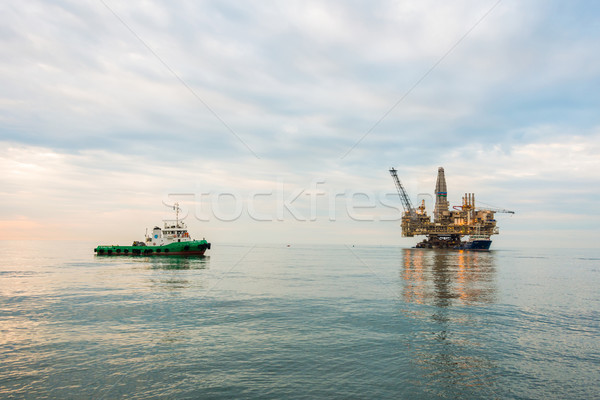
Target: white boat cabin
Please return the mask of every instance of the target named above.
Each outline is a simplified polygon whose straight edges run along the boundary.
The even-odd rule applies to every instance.
[[[163,220],[165,226],[161,229],[158,225],[154,227],[151,235],[146,235],[146,246],[160,246],[180,242],[188,242],[193,240],[189,235],[186,224],[183,221],[179,220],[179,212],[180,210],[176,202],[174,209],[176,212],[176,220]]]
[[[171,243],[192,241],[187,229],[187,227],[182,221],[169,220],[165,220],[163,229],[157,226],[152,229],[152,234],[146,237],[146,245],[158,246],[167,245]]]

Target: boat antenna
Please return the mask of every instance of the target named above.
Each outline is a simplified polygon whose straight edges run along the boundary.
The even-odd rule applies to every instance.
[[[176,212],[176,227],[179,228],[178,219],[178,215],[180,210],[178,202],[177,201],[173,207],[173,208]]]

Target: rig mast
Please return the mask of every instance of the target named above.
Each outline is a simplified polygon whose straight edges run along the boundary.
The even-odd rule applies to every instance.
[[[444,168],[440,167],[438,169],[438,174],[436,182],[435,193],[436,199],[434,213],[434,222],[439,222],[441,219],[444,212],[449,210],[449,204],[447,200],[447,189],[444,171]]]

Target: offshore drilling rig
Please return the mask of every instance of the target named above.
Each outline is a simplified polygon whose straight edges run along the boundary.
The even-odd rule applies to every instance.
[[[476,208],[474,193],[468,193],[463,197],[461,206],[455,206],[450,211],[447,196],[447,190],[444,169],[439,167],[435,190],[435,205],[433,213],[433,222],[426,211],[424,199],[418,208],[414,208],[397,175],[397,171],[393,167],[389,171],[394,180],[405,211],[401,219],[402,236],[409,237],[425,235],[425,239],[416,245],[417,248],[446,248],[470,250],[488,250],[491,244],[490,236],[499,233],[494,216],[496,212],[515,214],[509,210],[486,208]],[[461,241],[464,236],[470,237],[467,241]]]

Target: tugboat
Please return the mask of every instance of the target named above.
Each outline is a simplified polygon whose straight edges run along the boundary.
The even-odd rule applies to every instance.
[[[147,233],[144,241],[134,241],[131,246],[108,245],[100,245],[93,249],[96,255],[143,255],[147,256],[162,255],[204,255],[205,251],[211,248],[211,244],[204,239],[200,240],[193,240],[188,233],[186,224],[179,219],[180,208],[177,202],[173,208],[176,214],[176,220],[164,220],[164,226],[162,229],[156,225],[153,229],[150,237]]]

